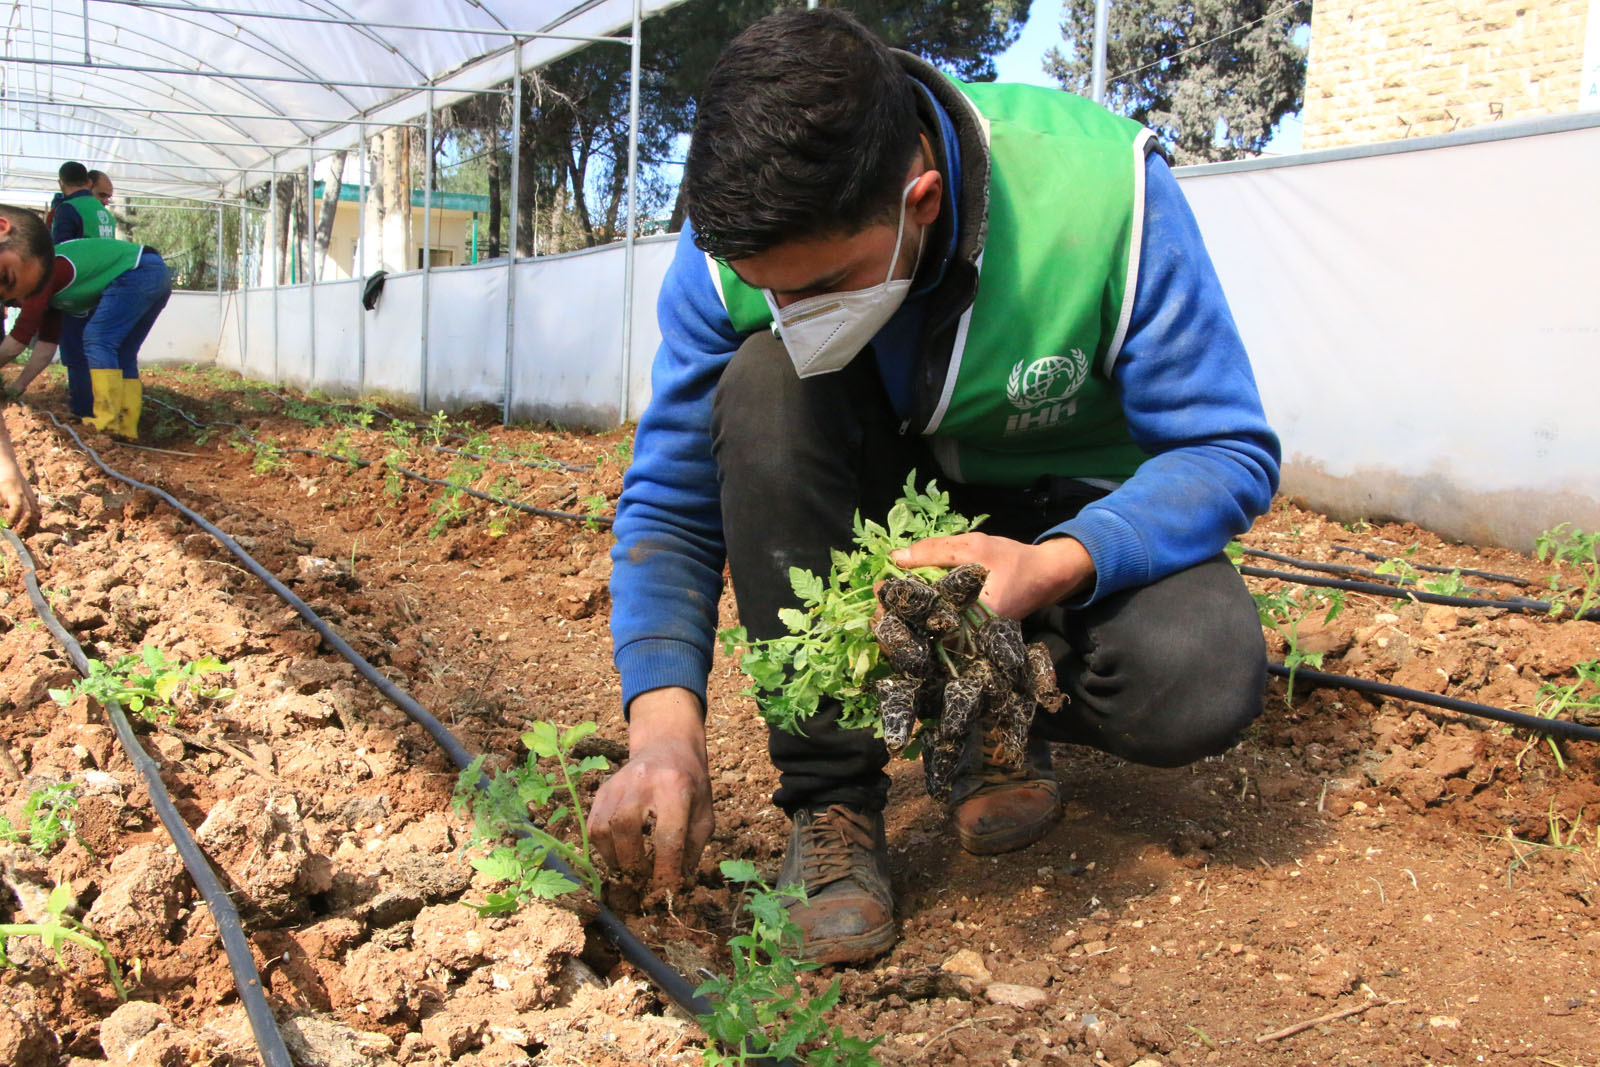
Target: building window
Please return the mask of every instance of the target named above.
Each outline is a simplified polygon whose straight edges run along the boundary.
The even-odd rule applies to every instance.
[[[430,250],[429,263],[430,267],[442,267],[453,266],[455,262],[455,249],[435,247]],[[421,269],[423,265],[423,252],[419,246],[416,257],[417,269]]]

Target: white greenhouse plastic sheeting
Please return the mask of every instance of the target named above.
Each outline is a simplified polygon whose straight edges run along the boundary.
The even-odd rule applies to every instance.
[[[283,156],[285,170],[305,166],[307,141],[326,151],[353,147],[363,128],[350,120],[397,124],[417,120],[431,103],[440,107],[466,94],[509,82],[519,61],[507,30],[593,37],[630,29],[634,0],[350,0],[334,5],[305,0],[87,0],[83,3],[21,0],[11,5],[4,69],[0,153],[12,188],[24,177],[53,182],[62,159],[85,159],[108,168],[124,192],[210,197],[259,183],[269,176],[273,157]],[[585,45],[582,40],[548,37],[522,41],[520,67],[529,71]],[[645,18],[683,0],[640,0]],[[135,139],[165,137],[181,144]]]
[[[1600,311],[1595,265],[1600,243],[1600,125],[1581,129],[1335,161],[1213,174],[1197,167],[1179,180],[1194,209],[1249,349],[1269,416],[1284,440],[1284,491],[1340,517],[1399,517],[1475,544],[1497,543],[1528,550],[1539,533],[1564,521],[1600,530]]]
[[[212,347],[221,365],[255,377],[346,396],[378,394],[416,405],[420,400],[423,353],[422,276],[418,271],[388,276],[376,309],[362,310],[360,280],[224,293],[223,331]],[[615,244],[582,252],[520,260],[515,265],[513,389],[512,417],[583,426],[615,425],[622,392],[621,367],[624,248]],[[429,408],[455,410],[476,404],[501,404],[506,367],[506,263],[501,262],[434,270],[430,273],[427,326]],[[659,341],[654,298],[673,256],[677,235],[641,239],[635,243],[636,292],[628,388],[630,418],[638,418],[648,397],[650,364]],[[306,316],[314,301],[315,337]],[[274,328],[280,338],[274,364]]]

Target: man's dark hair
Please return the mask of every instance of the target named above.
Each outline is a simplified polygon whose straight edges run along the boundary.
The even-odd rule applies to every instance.
[[[755,22],[729,44],[717,61],[700,98],[685,170],[686,200],[698,247],[722,259],[742,259],[794,239],[860,232],[867,225],[896,215],[904,176],[918,147],[917,89],[890,49],[850,14],[834,9],[786,10]]]
[[[97,169],[89,169],[86,173],[86,180],[92,186],[98,183],[101,178],[105,177],[105,173]]]
[[[28,209],[0,203],[0,218],[6,219],[10,225],[10,234],[0,245],[16,248],[24,258],[38,260],[42,267],[40,286],[26,296],[33,296],[48,283],[52,272],[55,253],[50,231],[38,214]]]
[[[84,186],[90,184],[90,173],[81,162],[74,161],[63,162],[59,169],[58,176],[61,183],[73,187]]]

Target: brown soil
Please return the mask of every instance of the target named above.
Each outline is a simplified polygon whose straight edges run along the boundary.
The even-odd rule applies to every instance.
[[[832,1018],[854,1035],[880,1035],[883,1064],[1069,1064],[1592,1065],[1600,1063],[1600,928],[1595,924],[1600,790],[1594,746],[1538,742],[1494,724],[1337,690],[1272,683],[1263,716],[1234,751],[1186,768],[1156,771],[1064,746],[1056,751],[1067,816],[1045,840],[1015,855],[977,859],[960,851],[913,764],[897,761],[889,828],[902,941],[873,966],[817,974],[842,980],[844,996]],[[40,414],[12,407],[6,417],[46,509],[44,530],[28,539],[57,608],[92,656],[108,660],[153,644],[172,657],[218,656],[233,666],[231,699],[186,698],[171,731],[144,731],[179,808],[231,888],[291,1048],[302,1064],[616,1064],[698,1062],[700,1038],[574,911],[546,905],[487,920],[467,906],[492,889],[461,855],[469,826],[450,806],[456,771],[430,741],[213,542],[153,498],[106,479]],[[146,452],[105,443],[108,463],[170,491],[236,537],[371,661],[435,712],[472,751],[516,760],[527,723],[598,721],[602,738],[625,742],[607,629],[608,533],[470,503],[457,523],[430,537],[438,491],[412,483],[393,502],[381,470],[295,455],[258,475],[256,457],[148,407]],[[79,783],[76,838],[44,861],[9,849],[0,921],[21,921],[38,890],[70,878],[86,920],[121,960],[135,1002],[119,1008],[97,959],[69,947],[63,969],[23,938],[8,948],[18,967],[0,972],[0,1062],[31,1066],[73,1062],[248,1064],[258,1062],[216,932],[101,713],[82,699],[63,709],[45,691],[72,681],[67,662],[36,623],[13,561],[0,579],[0,734],[25,780],[0,780],[0,807],[14,819],[30,789],[67,778]],[[1326,669],[1526,711],[1546,682],[1574,683],[1573,665],[1600,657],[1600,624],[1355,595],[1329,626],[1320,607],[1300,629],[1302,647],[1324,653]],[[645,909],[611,901],[636,932],[682,971],[724,970],[738,902],[717,871],[719,859],[748,858],[773,877],[786,839],[761,725],[734,666],[719,658],[712,677],[710,743],[718,826],[692,889]],[[1540,596],[1554,565],[1509,552],[1454,545],[1412,525],[1345,526],[1283,500],[1243,540],[1253,547],[1352,564],[1333,544],[1528,577],[1533,590],[1468,579],[1501,592]],[[619,492],[621,431],[601,435],[493,428],[491,435],[598,472],[494,467],[478,485],[509,475],[527,503],[580,512]],[[226,374],[152,370],[146,388],[204,418],[241,420],[285,445],[387,451],[378,432],[305,425]],[[417,466],[445,478],[456,458],[434,455]],[[59,385],[39,403],[64,411]]]

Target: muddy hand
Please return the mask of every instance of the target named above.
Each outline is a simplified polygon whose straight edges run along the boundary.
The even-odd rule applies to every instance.
[[[641,695],[633,702],[630,726],[630,756],[628,762],[602,785],[595,798],[590,817],[590,836],[601,857],[618,871],[641,878],[648,875],[655,889],[677,889],[695,869],[713,830],[714,820],[703,726],[697,697],[685,690],[663,689]]]
[[[0,480],[0,510],[10,528],[21,534],[29,532],[40,520],[40,510],[36,497],[28,483],[23,478],[12,476]]]

